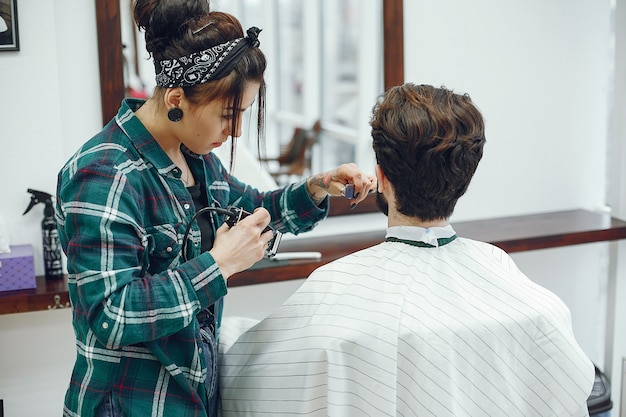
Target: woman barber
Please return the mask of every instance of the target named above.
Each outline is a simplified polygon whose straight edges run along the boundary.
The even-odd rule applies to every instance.
[[[262,138],[265,94],[264,73],[267,61],[259,48],[258,29],[250,28],[245,36],[240,24],[232,15],[209,11],[208,2],[186,0],[136,0],[134,15],[138,26],[145,30],[146,45],[155,63],[157,86],[150,100],[124,99],[117,115],[98,134],[83,145],[60,171],[57,192],[57,216],[61,241],[67,257],[68,280],[76,336],[77,356],[65,401],[64,416],[214,416],[217,409],[217,371],[216,358],[223,299],[228,278],[260,260],[273,233],[263,231],[270,222],[275,229],[296,234],[310,230],[328,214],[328,195],[339,195],[345,184],[354,183],[357,204],[375,187],[375,180],[350,163],[272,192],[260,192],[232,177],[211,151],[241,134],[242,113],[256,102],[258,106],[258,130]],[[232,227],[225,225],[222,209],[231,206],[240,207],[252,213]],[[193,217],[203,207],[214,208],[203,216]],[[190,223],[189,239],[182,239]]]

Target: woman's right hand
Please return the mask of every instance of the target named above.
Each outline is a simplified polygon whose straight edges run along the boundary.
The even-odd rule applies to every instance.
[[[257,208],[252,214],[244,218],[231,228],[225,223],[216,231],[215,241],[213,247],[209,252],[213,257],[220,269],[225,279],[236,273],[247,269],[255,263],[263,258],[268,242],[273,238],[273,233],[269,231],[262,233],[271,220],[269,212],[263,208]]]

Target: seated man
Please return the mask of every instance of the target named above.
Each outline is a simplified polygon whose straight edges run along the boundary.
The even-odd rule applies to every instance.
[[[486,243],[458,237],[449,221],[458,199],[464,194],[482,156],[485,141],[483,118],[468,96],[426,85],[407,84],[390,89],[375,107],[371,121],[380,208],[389,217],[385,242],[320,267],[278,310],[240,336],[232,346],[224,346],[220,372],[223,417],[291,415],[326,416],[509,416],[588,416],[586,402],[594,382],[594,367],[577,343],[572,332],[570,311],[556,295],[530,281],[503,250]]]

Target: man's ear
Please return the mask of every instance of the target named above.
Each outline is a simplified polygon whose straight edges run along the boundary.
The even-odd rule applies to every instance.
[[[389,187],[389,183],[380,165],[376,164],[375,168],[375,172],[377,179],[377,192],[382,193],[385,191],[385,188]]]

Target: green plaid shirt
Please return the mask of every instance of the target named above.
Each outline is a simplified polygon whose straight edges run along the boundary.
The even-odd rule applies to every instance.
[[[196,313],[220,301],[227,291],[223,276],[209,252],[199,253],[200,231],[194,222],[187,249],[189,261],[183,262],[181,252],[185,230],[195,210],[191,196],[180,179],[180,172],[133,113],[144,101],[125,99],[116,117],[97,135],[86,143],[59,172],[56,213],[61,242],[67,256],[68,280],[76,339],[77,357],[65,401],[64,416],[91,417],[97,405],[111,393],[118,399],[124,416],[206,416],[206,384],[207,371]],[[284,232],[298,233],[310,230],[327,215],[327,201],[321,209],[312,203],[303,181],[270,193],[262,193],[230,176],[217,157],[211,153],[193,158],[190,165],[196,178],[208,185],[208,201],[223,207],[235,205],[251,211],[260,206],[267,208],[272,216],[274,227]],[[221,320],[221,301],[216,305],[217,329]],[[221,224],[221,217],[216,217],[216,228]]]

